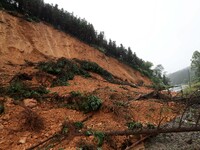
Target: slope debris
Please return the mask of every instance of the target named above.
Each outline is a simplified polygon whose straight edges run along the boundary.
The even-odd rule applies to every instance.
[[[182,110],[181,106],[177,107],[177,103],[160,101],[155,98],[144,98],[141,100],[142,95],[150,95],[154,90],[148,87],[152,82],[140,73],[117,60],[104,54],[92,47],[87,45],[73,37],[57,30],[48,25],[49,24],[29,22],[21,18],[13,16],[3,11],[0,11],[0,104],[0,136],[0,149],[11,149],[15,150],[28,149],[68,149],[72,150],[81,149],[125,149],[146,137],[139,135],[105,136],[111,131],[131,131],[149,128],[153,129],[158,126],[174,119]]]

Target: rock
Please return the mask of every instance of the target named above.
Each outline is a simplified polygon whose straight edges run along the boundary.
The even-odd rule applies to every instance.
[[[0,124],[0,130],[4,129],[4,125]]]
[[[45,137],[49,137],[50,135],[47,133],[44,134]]]
[[[33,99],[24,99],[24,101],[23,101],[25,106],[28,107],[32,108],[36,106],[37,106],[37,100]]]
[[[190,139],[185,142],[188,144],[192,144],[194,142],[192,141],[194,140]]]
[[[23,137],[19,140],[19,144],[23,144],[26,143],[27,137]]]
[[[2,118],[3,121],[6,121],[10,119],[10,114],[5,114]]]

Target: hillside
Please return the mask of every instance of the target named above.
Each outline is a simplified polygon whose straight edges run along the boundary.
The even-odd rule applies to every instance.
[[[0,41],[0,51],[1,55],[0,57],[1,65],[9,61],[13,63],[22,64],[24,61],[24,59],[33,61],[37,61],[46,59],[46,57],[55,57],[57,58],[62,57],[71,58],[69,59],[75,58],[87,60],[98,63],[102,67],[123,80],[127,80],[130,82],[135,83],[139,81],[139,80],[143,80],[145,84],[150,84],[150,80],[144,77],[138,72],[114,59],[112,57],[108,57],[104,54],[93,48],[76,39],[71,36],[54,29],[50,26],[42,23],[31,23],[19,18],[16,18],[2,11],[0,13],[0,24],[1,24],[0,28],[1,32]]]
[[[125,149],[144,137],[140,136],[113,136],[105,139],[100,131],[127,130],[134,127],[134,123],[144,126],[145,128],[159,125],[162,117],[162,125],[176,117],[179,112],[174,102],[162,102],[155,98],[145,98],[145,95],[140,101],[140,96],[152,93],[153,89],[147,87],[152,84],[150,80],[139,72],[111,57],[109,57],[92,47],[67,34],[59,31],[47,24],[41,22],[37,23],[29,22],[19,17],[15,17],[3,11],[0,11],[0,105],[5,108],[0,107],[0,136],[0,149],[23,150],[37,144],[46,139],[51,139],[40,147],[43,149],[56,149],[76,150],[77,148],[94,149],[101,146],[103,150],[118,149]],[[53,85],[54,81],[63,81],[67,80],[66,84],[61,86]],[[90,134],[95,132],[95,136],[75,136],[79,133],[85,133]],[[65,135],[64,138],[60,138],[58,133]],[[86,62],[86,66],[82,66],[83,62]],[[143,144],[139,145],[144,148]]]
[[[190,67],[186,67],[188,68],[185,68],[181,70],[175,72],[168,75],[168,77],[170,80],[172,85],[188,84],[189,80],[189,76],[190,77],[191,81],[194,76],[194,72],[193,70],[192,72]]]

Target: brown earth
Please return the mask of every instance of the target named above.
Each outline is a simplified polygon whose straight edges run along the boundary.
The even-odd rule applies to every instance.
[[[124,80],[126,79],[131,82],[135,83],[139,80],[143,80],[145,84],[150,84],[150,80],[140,75],[140,73],[121,63],[117,60],[113,58],[105,56],[106,55],[76,39],[69,35],[59,31],[48,25],[41,23],[31,23],[19,18],[14,17],[0,10],[0,57],[1,65],[5,65],[6,62],[11,62],[15,64],[20,64],[24,62],[24,59],[29,60],[35,61],[42,60],[49,57],[55,57],[60,58],[58,57],[75,58],[82,59],[92,61],[97,63],[103,68],[107,70],[116,76]]]
[[[22,150],[30,147],[46,139],[55,133],[60,131],[64,121],[73,122],[81,121],[90,116],[84,123],[84,130],[92,129],[98,131],[102,131],[123,130],[128,129],[125,123],[132,121],[140,121],[144,126],[148,123],[158,125],[160,117],[165,116],[163,123],[169,121],[175,117],[177,113],[175,104],[159,102],[153,99],[138,101],[133,100],[140,95],[153,91],[145,86],[134,88],[128,85],[121,85],[109,83],[100,76],[96,74],[92,73],[92,78],[84,78],[76,75],[74,79],[69,81],[70,86],[64,86],[48,88],[52,93],[55,92],[64,97],[69,96],[71,91],[79,91],[86,94],[91,93],[102,99],[103,103],[102,107],[98,112],[90,113],[86,113],[66,108],[63,102],[47,100],[42,100],[34,107],[30,109],[43,119],[44,128],[37,132],[31,131],[25,125],[24,110],[25,108],[15,104],[13,99],[8,97],[1,97],[0,102],[4,102],[5,107],[5,111],[0,117],[0,150]],[[132,83],[136,83],[142,80],[145,85],[150,85],[151,81],[147,78],[143,76],[138,72],[123,64],[114,58],[108,57],[104,54],[76,39],[71,36],[59,31],[48,25],[41,23],[31,23],[17,17],[14,17],[5,12],[0,11],[0,83],[5,84],[17,73],[23,73],[32,74],[38,70],[28,66],[23,66],[24,60],[28,60],[32,62],[36,62],[53,58],[65,57],[68,58],[75,58],[92,61],[97,63],[103,68],[107,70],[117,77],[123,80]],[[62,148],[68,150],[76,150],[81,143],[94,145],[97,141],[92,137],[69,137],[61,142],[53,142],[58,144],[51,148],[52,143],[49,143],[42,148],[45,149],[58,149]],[[117,137],[117,136],[106,140],[101,149],[123,149],[127,140],[133,143],[141,138],[134,136],[125,136]],[[40,82],[45,76],[40,75]],[[39,84],[38,80],[33,83]]]

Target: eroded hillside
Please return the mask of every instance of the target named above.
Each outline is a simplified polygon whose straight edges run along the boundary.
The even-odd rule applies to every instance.
[[[32,23],[28,22],[23,19],[12,16],[2,11],[0,13],[0,54],[1,52],[0,60],[2,65],[9,61],[15,63],[19,64],[24,62],[24,59],[29,60],[36,61],[41,60],[47,57],[57,57],[76,58],[80,59],[89,60],[98,63],[101,67],[106,69],[114,75],[124,80],[127,80],[131,82],[136,83],[143,79],[145,84],[150,84],[149,79],[142,76],[139,72],[132,69],[126,65],[123,64],[113,58],[109,57],[95,49],[72,37],[71,36],[59,31],[48,25],[41,23]]]
[[[0,10],[0,91],[1,89],[0,105],[4,107],[4,111],[0,117],[0,136],[0,149],[10,149],[17,150],[26,149],[47,139],[51,139],[41,145],[41,149],[68,149],[70,150],[79,148],[86,149],[95,149],[100,146],[103,149],[124,149],[143,137],[137,136],[118,136],[102,139],[102,133],[97,131],[127,130],[133,128],[136,123],[146,128],[150,125],[157,126],[162,116],[164,116],[163,123],[171,120],[177,115],[178,111],[175,104],[172,102],[166,103],[152,99],[137,100],[137,98],[144,94],[150,93],[154,90],[145,87],[151,84],[150,80],[142,75],[138,72],[123,64],[114,58],[108,57],[104,54],[78,40],[43,23],[34,23],[28,22],[19,17],[15,17]],[[75,136],[79,133],[84,133],[93,134],[96,136]],[[52,85],[53,81],[61,81],[62,86]],[[87,60],[85,68],[80,64],[81,60]],[[42,67],[37,63],[42,61]],[[95,61],[98,65],[91,63]],[[93,110],[88,113],[88,109]],[[89,101],[86,106],[85,102]],[[68,68],[70,64],[72,68]],[[138,84],[137,88],[134,84]],[[55,135],[62,135],[61,137]]]

